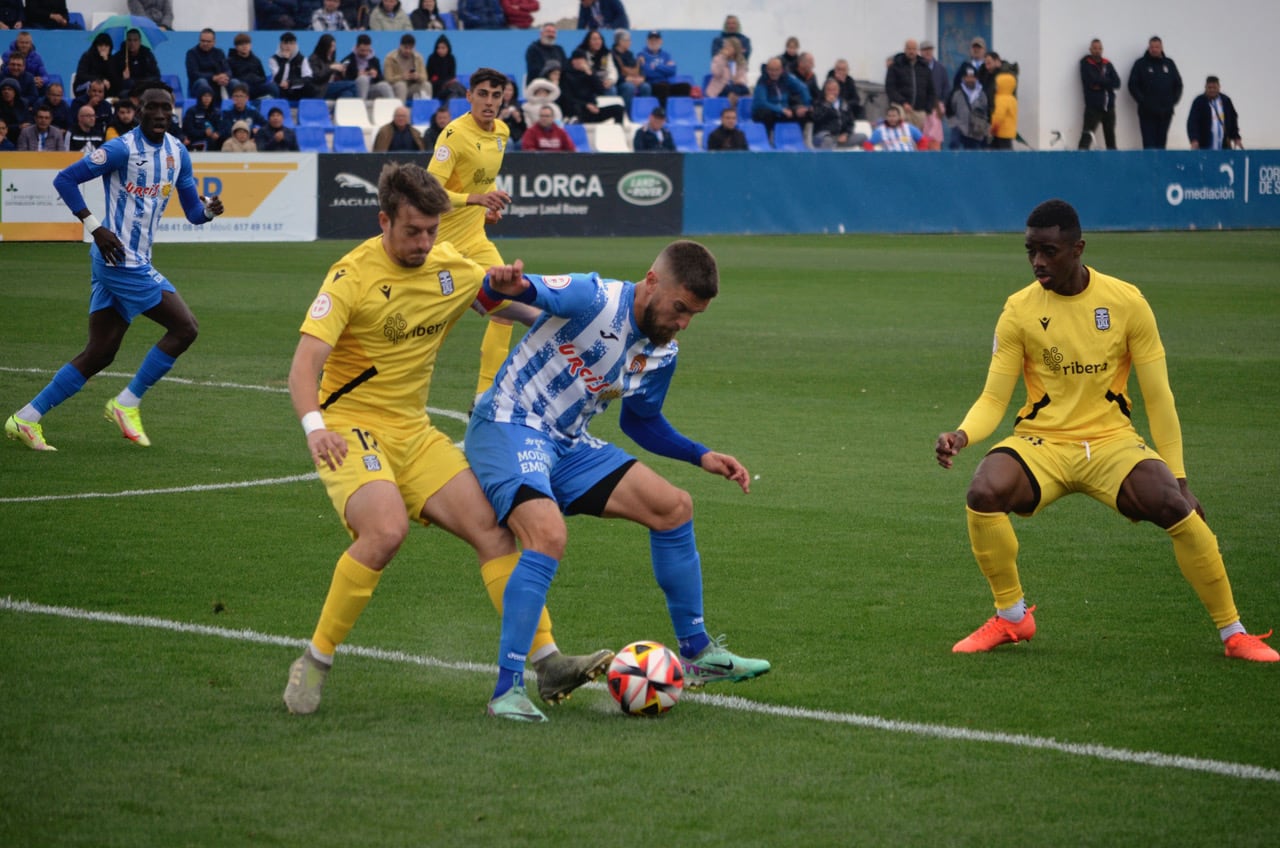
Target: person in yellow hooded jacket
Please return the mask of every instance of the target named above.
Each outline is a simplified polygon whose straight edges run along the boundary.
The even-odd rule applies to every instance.
[[[997,150],[1013,150],[1013,140],[1017,137],[1017,126],[1018,106],[1015,94],[1016,78],[1011,72],[1001,72],[996,77],[995,83],[996,91],[991,121],[992,131],[991,148]]]

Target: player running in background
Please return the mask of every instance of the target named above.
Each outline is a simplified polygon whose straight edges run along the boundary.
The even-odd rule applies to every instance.
[[[467,98],[471,108],[468,112],[451,121],[440,134],[428,169],[444,186],[449,195],[452,209],[441,217],[439,239],[450,242],[463,255],[485,268],[504,264],[501,255],[486,233],[485,223],[498,223],[511,197],[495,185],[510,138],[509,128],[497,115],[502,106],[504,88],[509,81],[505,74],[490,68],[480,68],[470,76]],[[495,315],[488,323],[481,347],[481,360],[476,393],[477,397],[488,389],[509,352],[512,324],[510,320]]]
[[[1002,419],[1021,373],[1028,397],[1017,417],[1013,436],[994,445],[976,469],[967,494],[967,524],[973,552],[994,596],[996,615],[952,648],[957,653],[984,652],[1004,643],[1030,640],[1037,631],[1032,607],[1026,606],[1017,566],[1018,542],[1008,513],[1033,516],[1065,494],[1083,492],[1134,521],[1150,521],[1169,533],[1178,565],[1218,628],[1228,657],[1265,662],[1280,661],[1280,655],[1257,636],[1247,634],[1237,612],[1217,540],[1205,522],[1202,507],[1189,488],[1184,467],[1180,425],[1168,379],[1165,354],[1152,311],[1137,287],[1082,264],[1084,246],[1077,212],[1063,200],[1050,200],[1037,206],[1027,219],[1026,248],[1036,281],[1008,298],[997,324],[993,352],[983,393],[956,430],[940,434],[934,446],[938,463],[948,469],[961,449],[990,435]],[[1131,401],[1126,391],[1130,369],[1136,372],[1158,454],[1148,447],[1130,420]]]
[[[174,110],[173,92],[163,83],[149,82],[140,93],[141,123],[135,129],[104,144],[54,177],[54,185],[62,199],[91,234],[91,294],[88,341],[83,351],[62,367],[37,397],[5,421],[5,434],[35,450],[57,450],[45,441],[40,420],[53,408],[81,390],[87,380],[112,362],[133,319],[141,313],[165,328],[165,334],[147,354],[129,385],[105,406],[105,417],[117,425],[124,437],[141,446],[151,445],[140,420],[139,403],[145,392],[171,370],[177,357],[187,350],[197,337],[197,320],[169,280],[150,265],[154,232],[175,188],[189,222],[201,226],[224,211],[219,197],[202,198],[198,193],[188,152],[179,139],[167,133]],[[91,215],[78,186],[100,177],[105,188],[106,224]]]
[[[726,650],[723,637],[712,641],[704,625],[700,558],[694,535],[692,498],[618,447],[588,435],[587,424],[615,398],[622,397],[620,428],[639,445],[660,456],[687,461],[749,490],[749,472],[732,456],[712,451],[677,432],[661,414],[679,350],[674,338],[719,293],[716,259],[701,244],[681,240],[666,246],[639,284],[602,279],[596,274],[545,277],[523,274],[522,263],[492,269],[484,293],[532,304],[545,311],[502,366],[495,384],[475,405],[466,436],[466,456],[501,521],[514,531],[524,550],[505,591],[497,686],[488,707],[490,715],[525,721],[546,721],[524,692],[523,668],[540,611],[566,545],[565,514],[628,519],[649,528],[653,570],[666,599],[683,662],[686,686],[756,677],[771,669],[767,661],[740,657]]]
[[[306,714],[316,711],[337,646],[345,640],[407,534],[410,520],[436,525],[466,541],[476,550],[492,601],[501,610],[503,588],[518,556],[511,533],[499,526],[461,451],[432,425],[425,410],[437,353],[450,328],[476,301],[485,271],[437,238],[438,217],[449,208],[449,199],[439,183],[418,165],[391,163],[384,167],[379,178],[380,235],[367,240],[334,264],[305,318],[288,377],[290,395],[323,483],[353,541],[338,561],[314,634],[304,654],[292,666],[283,699],[291,713]],[[533,655],[543,698],[553,703],[600,674],[613,658],[609,650],[583,657],[566,657],[556,649],[547,612],[542,609],[538,623],[539,653]]]

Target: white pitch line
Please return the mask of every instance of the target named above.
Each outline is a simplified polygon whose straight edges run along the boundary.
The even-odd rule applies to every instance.
[[[823,722],[953,741],[975,742],[1052,751],[1068,755],[1157,768],[1174,768],[1240,779],[1280,783],[1280,771],[1259,766],[1149,751],[1139,751],[1092,744],[1069,743],[1050,738],[894,720],[875,716],[781,706],[752,701],[741,697],[689,692],[685,696],[715,707],[791,719]],[[261,633],[246,629],[238,630],[186,623],[145,616],[134,616],[33,603],[0,597],[0,610],[163,630],[261,644],[302,648],[308,643],[303,639]],[[476,663],[449,661],[397,651],[345,645],[338,649],[342,654],[419,666],[494,675],[497,666]]]

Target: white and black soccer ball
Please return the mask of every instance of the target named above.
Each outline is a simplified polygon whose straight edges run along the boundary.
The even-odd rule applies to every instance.
[[[662,644],[652,641],[639,641],[629,644],[616,654],[607,673],[608,689],[624,713],[631,715],[656,716],[673,708],[681,696],[684,678],[683,667],[677,655]]]

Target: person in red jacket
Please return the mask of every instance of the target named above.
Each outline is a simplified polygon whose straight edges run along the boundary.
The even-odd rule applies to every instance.
[[[521,150],[526,151],[561,152],[576,152],[576,146],[563,128],[556,124],[554,112],[550,106],[544,106],[540,109],[537,122],[526,130],[521,139]]]
[[[508,27],[514,29],[526,29],[531,28],[534,19],[533,15],[540,10],[539,0],[501,0],[501,4],[507,20]]]

